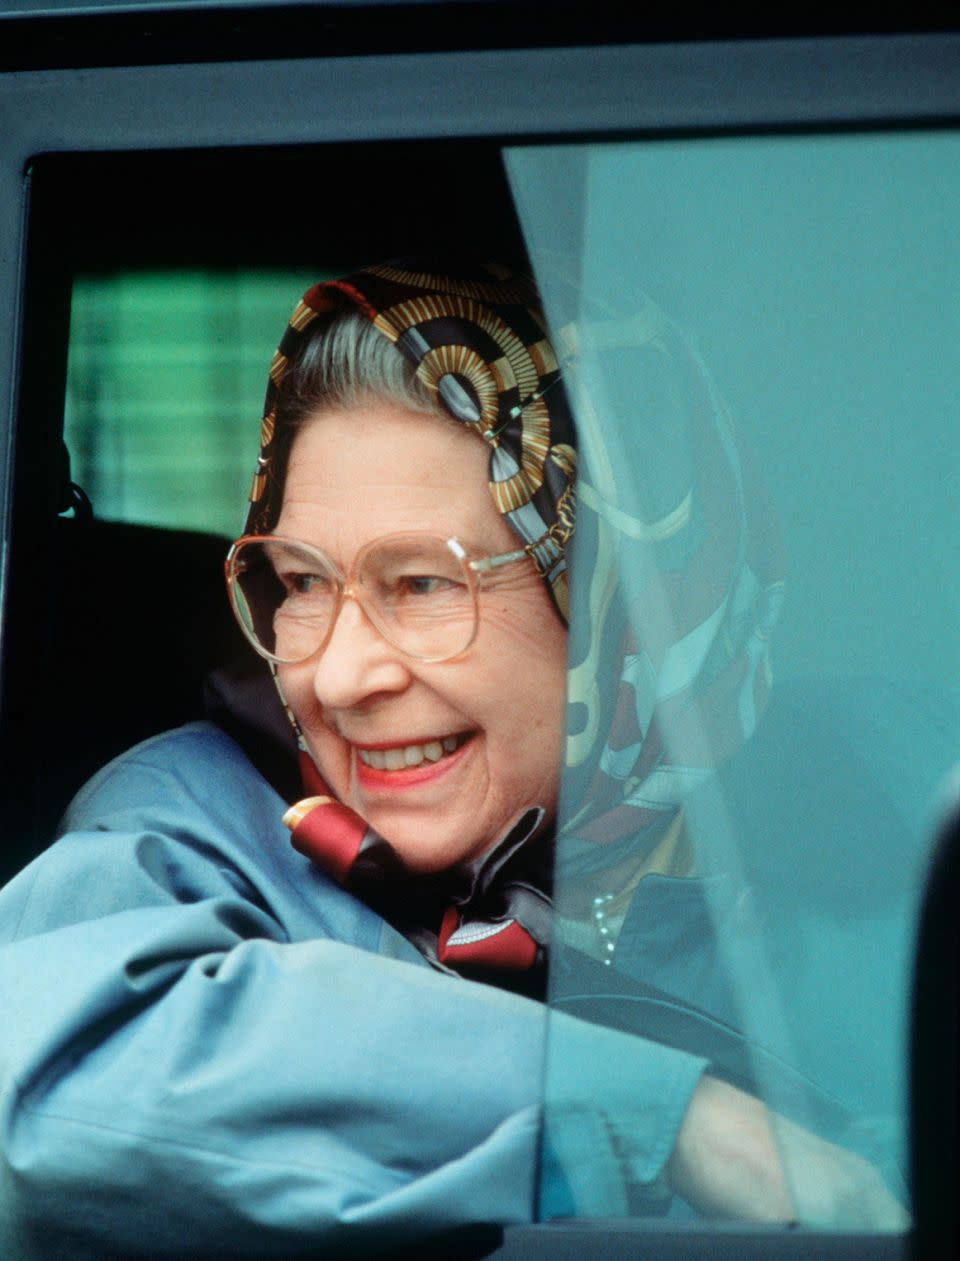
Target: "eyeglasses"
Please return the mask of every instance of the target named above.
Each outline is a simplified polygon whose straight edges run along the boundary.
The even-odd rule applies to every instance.
[[[264,658],[278,664],[298,664],[324,651],[346,596],[354,598],[382,637],[403,653],[423,662],[442,662],[458,656],[473,644],[479,624],[479,589],[495,581],[497,572],[524,560],[532,573],[530,555],[524,550],[472,558],[457,539],[412,532],[375,539],[359,551],[348,576],[322,551],[301,542],[276,535],[243,537],[233,544],[226,559],[226,576],[231,605],[240,626],[253,648]]]

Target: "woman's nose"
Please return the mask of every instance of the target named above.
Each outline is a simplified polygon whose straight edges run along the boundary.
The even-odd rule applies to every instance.
[[[361,704],[378,694],[403,691],[411,677],[406,657],[379,633],[357,600],[352,595],[344,598],[328,641],[316,661],[314,671],[314,691],[321,704],[329,708],[342,709]]]

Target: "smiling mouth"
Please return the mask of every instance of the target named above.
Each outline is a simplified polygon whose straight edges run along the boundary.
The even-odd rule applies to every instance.
[[[471,738],[472,732],[464,732],[421,743],[414,743],[386,748],[363,748],[355,746],[358,758],[366,766],[375,770],[400,772],[439,762],[453,754]]]

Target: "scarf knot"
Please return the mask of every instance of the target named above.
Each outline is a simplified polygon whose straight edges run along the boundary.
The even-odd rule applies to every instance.
[[[542,838],[533,843],[545,815],[539,806],[528,810],[515,822],[497,844],[480,857],[443,874],[425,875],[408,871],[391,845],[353,810],[328,795],[310,796],[292,805],[283,817],[294,847],[345,888],[355,893],[409,939],[429,960],[444,969],[470,974],[543,972],[550,933],[551,903],[548,890],[551,845]]]

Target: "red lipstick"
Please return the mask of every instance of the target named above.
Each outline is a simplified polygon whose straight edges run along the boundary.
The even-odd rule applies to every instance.
[[[395,770],[379,769],[369,766],[360,759],[355,747],[353,751],[353,764],[356,781],[361,789],[373,792],[399,791],[434,781],[442,777],[465,759],[474,741],[472,734],[454,751],[445,755],[436,762],[425,761],[414,767]],[[397,742],[363,745],[365,749],[381,749],[398,747]]]

